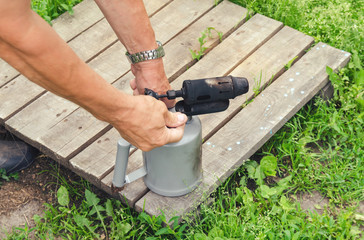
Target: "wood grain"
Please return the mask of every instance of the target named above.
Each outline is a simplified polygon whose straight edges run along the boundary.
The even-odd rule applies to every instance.
[[[214,0],[203,1],[189,0],[155,0],[145,2],[157,39],[163,42],[166,53],[164,60],[166,73],[174,89],[180,89],[184,80],[230,75],[249,78],[250,88],[248,93],[231,101],[229,109],[220,113],[200,116],[203,128],[203,135],[206,141],[203,145],[203,181],[195,191],[184,196],[171,198],[159,196],[148,190],[141,179],[129,184],[120,192],[113,195],[140,211],[144,210],[151,215],[158,215],[163,211],[168,219],[176,215],[184,216],[193,210],[202,202],[227,178],[267,141],[305,104],[326,86],[330,86],[325,69],[327,65],[336,70],[346,65],[351,55],[320,42],[306,54],[314,39],[276,21],[257,14],[244,23],[247,10],[225,0],[216,6]],[[98,187],[111,194],[111,183],[119,133],[108,124],[97,120],[85,110],[70,102],[47,92],[20,75],[6,63],[0,59],[0,123],[5,125],[11,132],[39,149],[85,178]],[[53,22],[53,27],[84,61],[108,82],[117,88],[130,94],[129,81],[134,76],[129,72],[130,66],[124,55],[125,50],[92,0],[85,0],[74,8],[75,15],[64,14]],[[220,43],[216,34],[204,44],[208,48],[203,58],[197,62],[191,59],[190,50],[198,50],[200,46],[197,40],[208,26],[224,33],[224,41]],[[134,171],[142,165],[141,151],[137,150],[130,157],[127,173]],[[286,72],[284,65],[296,57],[296,63]],[[246,107],[242,108],[248,99],[253,99]]]
[[[151,215],[159,215],[161,210],[166,213],[172,213],[172,215],[167,215],[167,220],[176,215],[183,215],[189,210],[205,199],[211,192],[233,172],[239,167],[253,154],[301,108],[308,101],[323,87],[328,83],[328,77],[325,70],[327,65],[335,69],[341,68],[346,65],[350,58],[349,54],[338,50],[320,42],[317,46],[308,53],[273,83],[268,87],[221,129],[207,142],[203,146],[203,164],[204,176],[215,179],[209,184],[215,187],[204,186],[205,192],[201,193],[192,193],[190,198],[188,195],[180,198],[173,198],[161,197],[149,191],[141,200],[136,203],[136,209],[140,211],[144,205],[144,211]]]
[[[87,62],[103,51],[112,44],[115,43],[117,38],[109,25],[105,19],[98,21],[89,28],[85,29],[81,28],[83,21],[85,21],[84,12],[80,18],[74,19],[70,17],[63,17],[71,21],[74,21],[75,25],[81,24],[76,29],[80,31],[77,37],[71,39],[68,44],[82,60]],[[45,93],[46,91],[35,84],[30,82],[27,78],[19,76],[13,80],[17,82],[16,89],[13,94],[8,94],[7,91],[13,90],[12,81],[9,82],[0,88],[0,93],[1,95],[0,100],[3,104],[0,113],[0,120],[5,121],[18,112],[23,108]],[[80,6],[82,7],[80,11],[84,11],[90,15],[90,19],[98,20],[100,10],[92,3],[88,3]],[[148,12],[152,14],[168,3],[168,0],[156,0],[154,1],[146,1],[146,7]],[[67,32],[61,32],[62,27],[58,26],[56,29],[60,28],[61,33],[67,35]],[[65,108],[68,106],[62,106],[59,108]],[[21,92],[21,97],[17,94]],[[6,87],[6,91],[2,89]],[[92,23],[88,23],[87,26]]]
[[[6,62],[0,58],[0,88],[7,83],[19,75],[19,72],[13,68]]]
[[[104,17],[93,0],[85,0],[73,7],[74,14],[72,15],[66,12],[54,20],[52,22],[52,28],[58,33],[61,38],[67,42],[89,28],[97,22],[101,20]],[[0,59],[0,87],[19,75],[19,72],[17,71],[4,61]]]
[[[200,36],[200,32],[205,30],[208,25],[211,21],[213,19],[217,29],[227,33],[231,31],[246,13],[246,10],[229,2],[223,2],[214,8],[165,45],[166,55],[165,61],[167,70],[166,71],[168,78],[187,64],[192,61],[189,51],[185,44],[196,46],[196,39]],[[73,164],[79,173],[80,172],[84,171],[84,174],[95,179],[99,179],[112,169],[115,159],[115,152],[108,154],[111,151],[107,150],[105,156],[108,155],[109,160],[106,160],[103,156],[102,167],[98,165],[99,160],[93,158],[93,147],[95,144],[95,151],[99,151],[96,143],[93,144],[70,160],[72,166]],[[128,81],[132,78],[132,74],[129,73],[114,83],[117,88],[126,92],[130,91],[129,85]],[[141,159],[137,160],[131,159],[131,171],[141,165]],[[205,46],[209,47],[215,45],[219,40],[217,36],[208,41]],[[234,13],[235,17],[229,17],[227,19],[223,13],[227,11]],[[92,155],[92,161],[85,161],[82,159],[89,159]],[[134,161],[138,163],[134,168],[133,166]],[[99,170],[104,168],[104,172]],[[91,127],[94,129],[97,127],[93,126]],[[113,144],[112,148],[116,148]]]
[[[234,65],[236,68],[232,71],[232,75],[237,76],[246,76],[250,81],[250,85],[254,85],[254,81],[251,80],[254,76],[259,75],[262,71],[266,72],[268,77],[261,78],[261,84],[262,86],[270,80],[272,75],[276,75],[283,69],[285,64],[294,57],[300,54],[311,45],[313,39],[297,31],[287,27],[284,27],[264,44],[257,49],[254,53],[250,54],[248,58],[243,58],[244,61],[238,65]],[[214,131],[225,118],[216,118],[220,113],[217,114],[205,115],[200,116],[203,128],[203,136],[209,135],[210,131]],[[226,117],[242,105],[245,101],[240,102],[239,97],[231,101],[230,108],[224,112]],[[196,72],[205,68],[199,67],[197,63],[191,69],[197,68]],[[233,74],[242,72],[244,69],[246,74]],[[220,69],[231,69],[226,66]],[[156,196],[156,194],[148,192],[152,196]],[[211,60],[208,58],[208,64],[211,64]],[[252,94],[254,91],[250,91],[247,95]],[[214,50],[209,54],[215,54]],[[176,81],[171,84],[173,84],[179,81],[177,78]],[[262,61],[259,59],[266,59],[266,61]],[[203,73],[199,73],[201,77]],[[229,44],[230,48],[233,45]],[[226,142],[226,139],[221,140]]]
[[[206,74],[205,69],[210,69],[211,72],[217,76],[223,75],[226,71],[226,69],[231,69],[256,50],[282,27],[281,23],[270,19],[261,15],[257,15],[244,24],[228,37],[220,44],[209,52],[204,58],[194,65],[186,72],[172,82],[172,87],[176,89],[181,88],[182,82],[185,79],[192,79],[190,77],[197,72],[197,69],[201,71],[200,76],[204,73]],[[141,196],[133,189],[144,189],[138,185],[144,182],[138,182],[136,183],[132,183],[125,187],[121,193],[124,198],[128,200],[128,204],[131,205],[135,202],[136,197]],[[142,160],[140,151],[138,151],[130,157],[130,172],[141,166]],[[113,172],[102,180],[103,183],[110,188],[112,176]],[[221,66],[215,61],[218,59],[225,64]],[[262,31],[256,31],[257,28]],[[189,74],[191,70],[193,74]],[[102,187],[105,189],[108,187]]]
[[[255,52],[228,74],[235,76],[246,77],[249,82],[249,92],[230,101],[230,105],[228,110],[218,113],[210,115],[202,115],[201,120],[203,124],[203,136],[209,137],[229,119],[246,101],[254,97],[254,89],[262,89],[283,72],[287,63],[296,57],[301,57],[312,44],[314,40],[312,37],[305,35],[300,32],[289,27],[286,26],[281,30]]]
[[[58,122],[63,127],[68,120],[66,117],[79,107],[75,104],[65,100],[49,92],[45,94],[45,90],[34,84],[28,81],[25,77],[21,77],[16,82],[20,81],[17,86],[13,86],[13,82],[0,89],[1,95],[0,100],[3,100],[4,108],[1,109],[1,114],[3,114],[7,129],[16,135],[44,152],[53,158],[62,162],[67,165],[65,158],[57,154],[57,150],[64,148],[66,135],[64,129],[56,128]],[[87,38],[91,39],[92,44],[86,46],[98,45],[97,40],[104,41],[102,47],[111,42],[110,35],[114,35],[110,33],[111,29],[104,20],[99,22],[79,36],[71,41],[69,45],[73,46],[79,52],[88,51],[81,47],[77,49],[75,46],[83,45]],[[115,54],[111,56],[109,54],[115,50],[115,47],[111,47],[105,51],[105,54],[96,58],[94,62],[90,63],[90,67],[94,67],[103,60],[108,59],[107,65],[104,60],[100,68],[95,71],[100,72],[105,69],[105,66],[109,67],[114,64],[114,70],[111,72],[117,72],[117,76],[108,74],[104,74],[106,80],[111,82],[121,75],[126,73],[129,69],[130,65],[122,54]],[[169,1],[163,0],[153,1],[149,1],[146,5],[147,11],[152,14],[166,4]],[[79,120],[77,122],[76,131],[72,134],[78,134],[83,131],[83,126],[88,126],[85,121],[81,127]],[[88,118],[93,117],[85,111],[76,114],[81,120],[86,114]],[[80,54],[84,60],[89,57],[90,52]],[[33,102],[23,109],[23,105],[29,101]],[[57,135],[49,136],[49,129]],[[55,147],[54,151],[51,147],[46,146],[45,142]],[[106,40],[102,40],[104,34],[107,35]],[[105,127],[108,124],[97,122]],[[115,56],[122,56],[123,60]],[[116,48],[122,45],[117,43]],[[89,141],[92,137],[82,142]],[[69,129],[67,123],[65,129]],[[113,62],[120,59],[120,62]],[[17,96],[21,94],[21,99]],[[99,50],[92,49],[96,52]],[[121,67],[117,68],[120,63]],[[22,86],[26,87],[26,91]]]

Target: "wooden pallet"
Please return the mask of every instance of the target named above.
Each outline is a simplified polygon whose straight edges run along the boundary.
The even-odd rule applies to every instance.
[[[120,199],[139,211],[145,210],[149,214],[158,215],[162,209],[168,219],[175,215],[183,215],[192,210],[208,197],[217,187],[252,155],[302,107],[328,83],[328,77],[325,70],[327,65],[336,70],[346,65],[350,57],[349,53],[334,48],[323,43],[314,44],[314,39],[279,22],[261,15],[248,16],[247,10],[228,1],[224,1],[217,5],[214,0],[197,1],[193,0],[154,0],[145,2],[157,39],[164,43],[166,73],[170,80],[173,88],[180,89],[183,80],[229,75],[247,77],[251,86],[248,93],[231,101],[229,109],[221,113],[199,116],[202,122],[204,139],[202,160],[203,164],[203,183],[193,192],[185,196],[172,198],[159,196],[148,190],[141,179],[126,186],[119,194]],[[111,183],[116,152],[116,145],[119,135],[109,124],[99,121],[83,109],[68,101],[56,96],[32,83],[4,62],[0,60],[0,121],[9,131],[29,143],[100,188],[111,194]],[[86,0],[74,8],[74,17],[65,14],[53,22],[53,27],[81,58],[110,83],[120,90],[131,93],[128,82],[133,76],[129,70],[130,66],[124,55],[125,50],[93,1]],[[223,42],[216,34],[206,40],[207,53],[198,63],[191,58],[190,49],[199,50],[198,38],[207,27],[212,27],[223,33]],[[132,154],[129,161],[128,172],[135,170],[143,164],[140,150]],[[285,65],[294,59],[294,63],[287,71]]]

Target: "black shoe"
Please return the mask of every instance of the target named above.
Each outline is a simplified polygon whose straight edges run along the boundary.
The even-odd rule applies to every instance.
[[[0,140],[0,169],[3,168],[5,169],[7,173],[17,172],[30,166],[33,162],[35,158],[38,151],[34,148],[21,141],[8,141]]]

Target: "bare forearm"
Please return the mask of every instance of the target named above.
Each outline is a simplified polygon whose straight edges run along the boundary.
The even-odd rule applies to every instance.
[[[150,23],[149,19],[142,0],[95,0],[95,1],[107,19],[113,29],[117,35],[119,39],[124,45],[130,53],[134,53],[154,49],[158,47],[155,40],[155,35]]]
[[[143,0],[95,0],[120,40],[126,48],[128,52],[132,54],[142,51],[156,49],[157,47],[154,30],[153,30],[143,2]],[[171,88],[164,70],[163,58],[156,59],[132,64],[131,69],[136,79],[131,80],[131,86],[134,91],[134,95],[143,94],[145,88],[149,88],[161,93],[163,93]],[[164,99],[167,106],[170,107],[174,106],[174,101]]]
[[[24,19],[18,21],[12,21],[11,18],[3,19],[2,23],[0,38],[0,57],[16,68],[27,77],[39,85],[55,93],[72,101],[88,110],[97,117],[106,121],[112,121],[110,114],[116,111],[109,109],[114,107],[121,111],[121,107],[120,99],[126,97],[126,95],[118,91],[111,86],[85,64],[53,30],[51,27],[32,11],[28,10],[21,13]],[[109,103],[120,103],[117,107]]]
[[[149,96],[129,96],[119,91],[104,80],[84,63],[78,57],[64,41],[54,32],[52,28],[30,9],[30,0],[20,0],[14,1],[0,0],[0,56],[32,81],[57,94],[74,102],[83,107],[97,117],[112,124],[126,140],[145,151],[172,142],[178,141],[182,138],[184,125],[187,119],[184,115],[169,112],[164,104]],[[162,69],[154,66],[150,72],[157,72],[158,74],[146,74],[148,71],[143,71],[145,74],[159,80]],[[133,42],[134,32],[123,40]],[[154,64],[162,59],[157,59],[153,64]],[[133,72],[139,72],[135,68]],[[135,46],[140,46],[138,42]]]

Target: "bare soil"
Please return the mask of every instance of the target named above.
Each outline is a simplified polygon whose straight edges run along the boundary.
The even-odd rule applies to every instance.
[[[79,181],[82,179],[78,175],[67,169],[48,157],[40,153],[33,163],[30,167],[19,172],[19,178],[16,180],[12,179],[8,182],[7,182],[0,178],[0,239],[6,238],[6,233],[10,233],[12,229],[17,227],[24,228],[26,223],[29,228],[34,227],[33,215],[37,215],[41,216],[46,208],[44,204],[47,203],[52,205],[57,203],[57,199],[56,195],[57,191],[60,186],[59,180],[59,176],[63,177],[70,183]],[[8,141],[18,140],[1,126],[0,127],[0,140],[10,140]],[[100,198],[108,198],[110,196],[95,187],[92,187],[92,191],[97,194]]]
[[[41,216],[45,208],[44,203],[54,204],[57,200],[56,197],[56,193],[59,186],[57,182],[57,177],[52,174],[54,171],[51,164],[55,165],[55,162],[43,155],[39,155],[31,166],[28,168],[19,172],[19,179],[6,182],[3,181],[0,187],[0,239],[6,236],[5,232],[11,232],[12,227],[19,227],[23,228],[26,224],[30,227],[34,226],[33,217],[36,214]],[[75,178],[74,174],[61,168],[60,169],[60,174],[68,176],[70,179]]]
[[[56,196],[57,189],[59,188],[58,179],[54,170],[57,163],[44,155],[40,154],[38,156],[30,167],[19,172],[19,176],[18,180],[12,179],[8,182],[0,178],[0,239],[6,237],[6,233],[11,231],[12,227],[17,227],[24,228],[25,224],[26,224],[30,227],[34,226],[33,216],[36,214],[41,216],[45,208],[44,203],[54,204],[57,201]],[[59,166],[58,170],[60,175],[66,176],[66,179],[75,180],[80,178],[75,174]],[[13,140],[18,140],[0,126],[0,139],[12,141]]]

